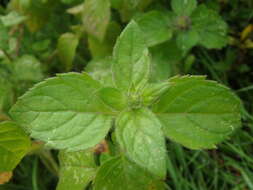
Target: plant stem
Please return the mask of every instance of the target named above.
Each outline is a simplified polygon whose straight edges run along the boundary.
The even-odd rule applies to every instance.
[[[32,177],[32,184],[33,190],[40,190],[38,188],[37,177],[38,163],[38,158],[36,157],[33,164]]]
[[[51,150],[44,150],[46,149],[39,151],[38,155],[39,155],[40,158],[43,163],[47,168],[47,169],[51,172],[56,176],[60,175],[59,174],[59,167],[57,163],[53,157],[51,152],[49,151]]]

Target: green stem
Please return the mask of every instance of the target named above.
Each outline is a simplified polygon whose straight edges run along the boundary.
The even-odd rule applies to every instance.
[[[60,175],[59,174],[59,167],[57,163],[53,157],[51,152],[49,151],[51,150],[41,150],[38,154],[41,160],[48,170],[56,176]]]
[[[1,50],[10,62],[11,61],[13,60],[9,53],[7,51],[3,50]]]
[[[38,163],[38,158],[36,157],[33,164],[32,177],[32,182],[33,190],[39,190],[37,181],[37,177]]]

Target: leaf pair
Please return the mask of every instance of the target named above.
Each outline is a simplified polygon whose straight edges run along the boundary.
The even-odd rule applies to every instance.
[[[207,48],[221,48],[225,46],[227,42],[227,25],[218,14],[218,13],[213,10],[209,9],[204,5],[197,6],[197,0],[172,0],[171,5],[173,12],[163,11],[152,11],[148,12],[136,17],[135,19],[143,30],[143,34],[146,38],[149,46],[153,46],[161,43],[171,39],[173,33],[176,37],[177,44],[182,50],[186,52],[196,45],[201,45]]]
[[[71,151],[83,150],[94,146],[104,139],[112,126],[112,122],[116,118],[115,127],[116,139],[121,149],[122,154],[143,170],[160,179],[166,178],[166,159],[165,136],[187,147],[195,149],[206,148],[214,148],[216,144],[220,142],[240,126],[240,108],[241,104],[237,97],[227,88],[214,82],[205,80],[202,76],[195,76],[175,77],[163,83],[149,83],[151,66],[149,54],[142,31],[134,21],[127,26],[118,39],[114,49],[112,72],[113,78],[112,84],[102,85],[87,74],[70,73],[62,74],[38,84],[18,100],[11,110],[11,116],[30,133],[32,137],[44,141],[49,145],[55,148]],[[96,181],[103,181],[104,169],[100,169],[95,180],[95,187],[100,188]],[[116,159],[104,163],[101,168],[113,167],[109,162],[122,163]],[[125,170],[121,165],[116,165],[119,173]],[[110,189],[110,182],[104,186]],[[121,177],[114,173],[113,176]],[[123,178],[131,178],[123,175]]]

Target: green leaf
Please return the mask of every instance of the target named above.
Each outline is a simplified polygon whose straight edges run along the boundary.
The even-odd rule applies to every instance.
[[[47,23],[56,4],[58,4],[58,2],[56,1],[50,1],[38,0],[34,1],[30,0],[13,0],[11,3],[10,7],[11,9],[16,11],[20,14],[26,16],[27,20],[26,18],[25,22],[31,32],[35,32],[39,30],[41,28]]]
[[[0,72],[0,116],[2,111],[3,112],[4,112],[8,110],[12,104],[14,99],[14,94],[12,88],[13,87],[11,83],[2,76]]]
[[[171,86],[161,97],[159,101],[154,105],[153,110],[157,115],[163,124],[163,129],[167,137],[191,149],[214,148],[216,144],[224,140],[241,125],[240,117],[241,102],[229,89],[213,81],[205,80],[205,77],[192,76],[186,76],[182,77],[175,77],[170,80]]]
[[[89,73],[93,78],[99,81],[104,85],[102,86],[108,86],[112,87],[113,86],[112,75],[112,68],[111,70],[112,64],[112,59],[109,57],[105,57],[107,58],[98,59],[94,59],[88,63],[88,64],[85,69],[85,71]]]
[[[117,89],[116,88],[106,87],[108,88],[103,88],[98,92],[99,96],[105,104],[114,109],[120,111],[127,107],[127,99],[125,95]]]
[[[144,89],[142,93],[142,99],[145,106],[149,106],[155,103],[165,91],[169,88],[170,84],[168,81],[164,81],[166,82],[155,83],[151,83],[147,85]]]
[[[115,43],[118,36],[120,35],[121,29],[120,25],[116,22],[110,22],[109,26],[108,26],[105,38],[103,42],[101,42],[95,38],[91,36],[89,36],[88,41],[89,45],[89,49],[91,53],[93,58],[101,58],[112,55],[113,47]]]
[[[79,3],[81,1],[79,0],[61,0],[61,2],[66,4]]]
[[[197,1],[195,0],[172,0],[171,3],[172,8],[175,13],[180,16],[190,16],[195,9],[196,9],[197,5]]]
[[[65,67],[67,71],[69,71],[71,70],[73,61],[75,57],[76,51],[77,45],[78,47],[79,40],[77,36],[71,33],[66,33],[62,35],[61,35],[59,39],[58,40],[57,49],[58,51],[58,55],[60,60],[63,64]]]
[[[83,10],[84,3],[80,3],[82,4],[79,4],[68,9],[67,10],[66,12],[70,14],[77,15],[77,16],[82,15],[80,14],[84,11]]]
[[[11,11],[10,13],[4,16],[1,16],[0,19],[5,27],[11,27],[9,26],[17,25],[23,22],[27,19],[26,16],[21,15],[17,12],[15,11]]]
[[[152,65],[151,74],[151,79],[150,77],[151,82],[158,82],[166,80],[171,77],[176,75],[179,71],[177,64],[183,57],[183,53],[181,49],[177,46],[176,41],[177,40],[171,40],[167,42],[157,46],[151,48],[150,50],[152,59],[152,62],[151,67]]]
[[[118,39],[114,49],[113,73],[114,81],[115,85],[120,89],[126,91],[130,89],[136,89],[140,88],[145,85],[149,78],[150,64],[149,56],[148,51],[145,44],[145,40],[142,32],[134,20],[127,25],[127,26]]]
[[[124,157],[116,157],[109,160],[102,165],[99,170],[96,176],[94,183],[94,190],[149,190],[153,189],[158,190],[164,190],[164,186],[163,182],[158,180],[141,168],[139,167],[135,164],[129,161]]]
[[[33,138],[45,141],[47,145],[59,149],[66,149],[72,151],[86,149],[94,146],[100,142],[107,134],[111,126],[111,111],[103,105],[96,95],[96,91],[101,88],[100,84],[85,73],[81,74],[75,73],[70,73],[66,74],[62,74],[40,83],[33,88],[20,98],[12,108],[10,113],[14,120],[15,120],[30,133]]]
[[[148,46],[153,46],[161,43],[171,39],[172,35],[172,31],[169,27],[169,21],[166,13],[165,13],[161,11],[151,11],[147,13],[145,13],[141,15],[135,19],[138,24],[143,32],[144,37],[145,35],[146,42]]]
[[[9,47],[9,38],[8,29],[5,27],[4,26],[2,22],[0,20],[0,49],[5,50],[7,50]]]
[[[117,9],[121,8],[122,4],[123,4],[123,0],[110,0],[112,8]]]
[[[120,116],[116,119],[116,138],[122,149],[122,151],[125,151],[128,158],[132,160],[140,166],[146,169],[151,173],[161,178],[164,178],[166,174],[166,153],[165,142],[160,122],[152,112],[145,108],[140,109],[122,112]]]
[[[228,29],[228,27],[226,23],[222,19],[217,12],[211,9],[209,9],[204,5],[200,5],[194,12],[191,17],[192,23],[192,29],[198,32],[199,34],[199,44],[205,47],[210,49],[213,48],[221,48],[227,45],[228,39],[227,33]]]
[[[185,54],[198,43],[199,39],[199,35],[197,31],[193,30],[188,30],[190,31],[183,31],[178,34],[177,39],[177,44],[180,49],[182,49],[182,50],[184,53]]]
[[[67,190],[71,189],[76,190],[82,190],[92,181],[95,176],[96,172],[96,165],[94,161],[94,153],[89,150],[85,150],[87,151],[72,152],[60,151],[59,155],[60,165],[61,166],[60,171],[60,179],[57,186],[57,190]]]
[[[86,0],[84,3],[83,15],[82,20],[83,18],[83,24],[87,33],[93,36],[98,39],[98,40],[103,41],[110,19],[110,0]]]
[[[0,172],[11,171],[13,170],[29,150],[31,144],[29,139],[25,133],[19,126],[12,122],[2,122],[4,123],[0,123],[0,140],[1,138],[0,145]]]
[[[112,4],[113,7],[117,9],[120,13],[121,19],[123,22],[129,22],[132,18],[137,12],[144,12],[144,9],[154,0],[111,0]]]
[[[42,80],[43,79],[43,75],[40,62],[34,56],[28,55],[23,55],[23,56],[17,59],[14,63],[13,71],[16,79],[22,81],[30,81],[37,82]]]

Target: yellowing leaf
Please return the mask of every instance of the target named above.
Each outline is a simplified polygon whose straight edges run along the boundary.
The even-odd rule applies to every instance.
[[[12,177],[13,173],[12,175],[12,172],[3,172],[1,173],[0,174],[0,185],[1,185],[8,182]]]
[[[110,1],[108,0],[86,0],[84,4],[83,15],[82,17],[84,28],[88,34],[89,34],[95,37],[101,41],[103,41],[110,19]]]
[[[253,32],[253,24],[250,24],[246,27],[245,27],[241,34],[241,40],[245,40],[250,34],[251,33]]]

